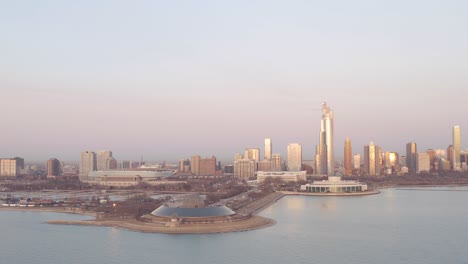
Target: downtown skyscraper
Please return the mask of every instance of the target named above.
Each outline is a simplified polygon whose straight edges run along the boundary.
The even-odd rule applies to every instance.
[[[83,151],[85,152],[81,152],[80,159],[79,169],[80,175],[80,179],[85,179],[87,178],[89,173],[97,170],[97,162],[96,153],[91,151]]]
[[[381,153],[381,148],[377,145],[376,145],[372,142],[369,143],[371,144],[364,146],[364,175],[371,176],[373,176],[380,175],[381,165],[381,158],[379,153]]]
[[[270,160],[272,157],[272,143],[270,138],[266,138],[265,141],[265,148],[264,159]]]
[[[330,176],[334,175],[334,151],[333,128],[333,112],[324,102],[322,105],[322,114],[320,136],[319,145],[317,148],[316,162],[316,166],[317,174],[322,174]]]
[[[461,161],[460,157],[461,151],[461,143],[460,126],[453,126],[453,148],[452,150],[453,152],[452,167],[454,171],[460,171],[461,169]]]
[[[352,148],[351,141],[349,137],[347,137],[345,141],[344,148],[344,173],[347,177],[348,176],[352,175],[352,169],[353,171],[352,162]]]
[[[287,149],[288,161],[287,165],[289,171],[301,171],[302,167],[302,146],[298,143],[290,143],[292,144],[288,144]]]
[[[406,144],[406,166],[407,166],[409,171],[414,173],[416,171],[417,163],[417,144],[413,142],[410,142]]]

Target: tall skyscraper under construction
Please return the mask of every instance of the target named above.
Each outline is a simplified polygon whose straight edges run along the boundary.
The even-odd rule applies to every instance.
[[[324,102],[322,105],[322,114],[320,136],[320,140],[318,148],[317,146],[316,166],[318,174],[324,174],[330,176],[334,175],[334,151],[333,128],[333,112]]]

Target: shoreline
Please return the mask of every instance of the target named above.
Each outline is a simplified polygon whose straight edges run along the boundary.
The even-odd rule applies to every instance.
[[[44,207],[6,207],[0,206],[0,211],[17,211],[28,212],[26,211],[33,212],[40,212],[59,213],[63,213],[72,214],[83,215],[87,216],[96,217],[96,213],[92,211],[85,211],[80,209],[64,208]]]
[[[468,183],[463,183],[461,184],[430,184],[426,185],[422,184],[406,185],[391,185],[385,186],[375,187],[375,189],[389,189],[393,188],[397,189],[402,188],[423,188],[428,187],[426,188],[443,187],[468,187]]]
[[[308,196],[328,196],[326,197],[333,196],[362,196],[379,194],[380,192],[379,190],[373,189],[374,190],[363,191],[365,192],[337,193],[321,193],[303,192],[299,192],[283,191],[281,192],[285,195],[289,195]]]
[[[276,220],[256,215],[272,205],[286,196],[317,196],[321,197],[340,196],[363,196],[379,194],[382,189],[401,188],[413,188],[429,187],[466,187],[468,185],[437,185],[433,186],[425,185],[407,185],[389,186],[378,188],[361,193],[342,193],[338,194],[322,193],[323,194],[300,192],[292,192],[282,191],[273,193],[266,196],[247,205],[239,210],[252,216],[244,220],[228,222],[208,224],[201,223],[189,224],[185,224],[177,226],[170,226],[170,224],[155,223],[139,221],[135,219],[115,220],[97,220],[95,212],[87,211],[77,208],[72,208],[16,207],[0,207],[0,211],[24,211],[41,212],[64,213],[77,214],[94,217],[96,219],[90,220],[50,220],[45,223],[49,224],[89,226],[100,226],[120,228],[126,230],[147,233],[176,234],[210,234],[236,232],[255,230],[272,226],[276,224]]]
[[[133,231],[147,233],[174,234],[211,234],[222,233],[239,232],[255,230],[272,226],[276,224],[275,220],[255,215],[245,220],[233,222],[210,224],[186,224],[175,227],[154,223],[149,223],[136,220],[135,219],[123,221],[113,220],[89,220],[79,221],[57,220],[53,220],[47,221],[48,224],[69,225],[92,226],[102,226],[118,228]]]

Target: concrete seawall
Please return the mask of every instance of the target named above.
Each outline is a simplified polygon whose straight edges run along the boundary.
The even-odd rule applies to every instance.
[[[378,194],[381,192],[377,190],[367,190],[369,191],[350,193],[321,193],[301,192],[295,192],[283,191],[281,192],[285,195],[291,195],[310,196],[358,196],[371,195]]]

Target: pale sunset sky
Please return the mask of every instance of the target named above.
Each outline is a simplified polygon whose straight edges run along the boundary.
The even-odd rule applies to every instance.
[[[312,159],[319,136],[321,102],[326,101],[335,113],[335,159],[342,159],[345,136],[351,138],[354,152],[363,153],[363,145],[373,141],[387,151],[397,151],[403,156],[406,142],[415,141],[420,152],[430,148],[446,148],[451,142],[452,125],[460,125],[462,134],[462,149],[468,149],[468,1],[443,0],[385,1],[374,0],[340,1],[138,1],[62,1],[0,1],[0,79],[1,103],[0,157],[20,156],[27,160],[44,160],[53,157],[63,160],[78,160],[80,151],[110,149],[118,160],[129,159],[139,160],[141,154],[146,160],[175,161],[196,154],[207,156],[215,155],[223,162],[231,162],[234,154],[252,146],[263,148],[264,137],[272,138],[274,153],[281,153],[285,159],[287,143],[302,143],[304,159]]]

